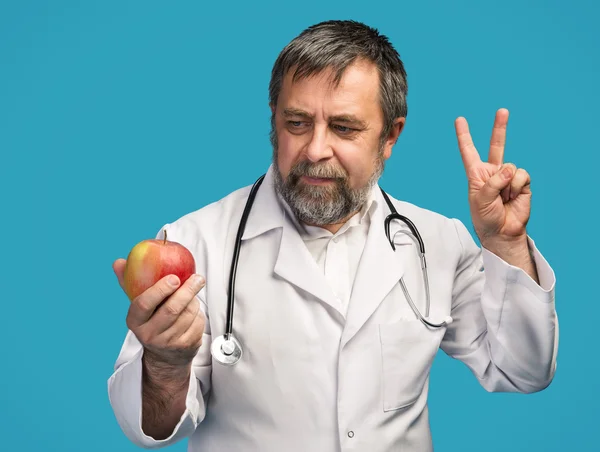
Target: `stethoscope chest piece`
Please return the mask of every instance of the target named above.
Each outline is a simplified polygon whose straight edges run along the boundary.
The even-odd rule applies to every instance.
[[[211,353],[215,360],[220,363],[226,365],[232,365],[237,363],[240,359],[242,355],[242,349],[238,340],[232,335],[227,339],[222,335],[213,340],[211,346]]]

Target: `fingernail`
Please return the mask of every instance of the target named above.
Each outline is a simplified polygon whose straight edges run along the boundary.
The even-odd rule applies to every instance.
[[[179,279],[175,276],[173,275],[168,278],[168,283],[172,286],[174,287],[178,285]]]
[[[203,283],[204,285],[205,279],[200,275],[196,275],[194,276],[194,280],[193,282],[196,287],[200,287]]]
[[[512,175],[512,171],[511,171],[510,167],[506,167],[502,172],[502,175],[504,179],[510,179]]]

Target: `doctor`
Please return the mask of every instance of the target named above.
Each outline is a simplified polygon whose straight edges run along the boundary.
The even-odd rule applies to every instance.
[[[391,221],[389,243],[383,223],[391,210],[377,182],[405,123],[407,83],[401,59],[386,38],[361,23],[334,20],[309,27],[284,49],[274,65],[270,86],[273,162],[257,192],[242,235],[235,284],[233,334],[244,352],[236,365],[222,365],[211,356],[211,343],[226,332],[230,269],[239,225],[251,188],[243,187],[224,198],[163,226],[156,236],[183,243],[193,253],[200,277],[182,283],[167,276],[132,302],[126,320],[128,331],[108,384],[109,399],[120,427],[132,442],[143,448],[162,448],[189,437],[189,450],[201,452],[432,451],[427,400],[430,368],[438,349],[463,362],[487,391],[532,393],[547,388],[555,374],[558,334],[554,297],[555,275],[526,231],[531,199],[529,173],[503,159],[508,111],[500,108],[496,114],[487,162],[482,160],[471,139],[465,118],[455,120],[458,143],[466,173],[472,222],[483,248],[478,248],[463,223],[389,196],[393,207],[415,225],[426,249],[429,298],[419,256],[420,245],[404,221]],[[121,285],[125,260],[118,258],[112,266]],[[440,326],[428,327],[420,316]]]

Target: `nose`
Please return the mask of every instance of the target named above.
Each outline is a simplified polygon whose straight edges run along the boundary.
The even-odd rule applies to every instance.
[[[315,126],[313,129],[312,135],[305,149],[305,153],[307,157],[311,162],[315,163],[321,160],[331,158],[333,155],[333,150],[328,141],[327,127],[319,127]]]

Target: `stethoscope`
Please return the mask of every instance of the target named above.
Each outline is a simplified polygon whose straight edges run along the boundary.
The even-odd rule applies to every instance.
[[[238,229],[234,249],[230,273],[227,310],[226,333],[214,339],[211,345],[211,354],[216,361],[225,365],[235,365],[242,356],[242,348],[240,343],[232,333],[235,284],[236,275],[242,238],[250,211],[259,187],[262,183],[265,175],[262,175],[254,184],[251,190],[242,215]],[[432,328],[442,328],[453,322],[452,317],[448,316],[441,323],[435,323],[429,320],[430,294],[424,243],[415,225],[406,217],[398,213],[385,192],[380,189],[391,212],[386,218],[384,224],[385,233],[392,248],[395,252],[394,240],[390,236],[390,222],[395,219],[402,221],[408,226],[411,232],[405,231],[398,231],[394,236],[399,233],[405,233],[418,244],[418,253],[420,257],[423,279],[426,295],[426,309],[424,318],[415,305],[407,289],[403,277],[400,278],[399,282],[409,304],[418,319],[425,325]]]

